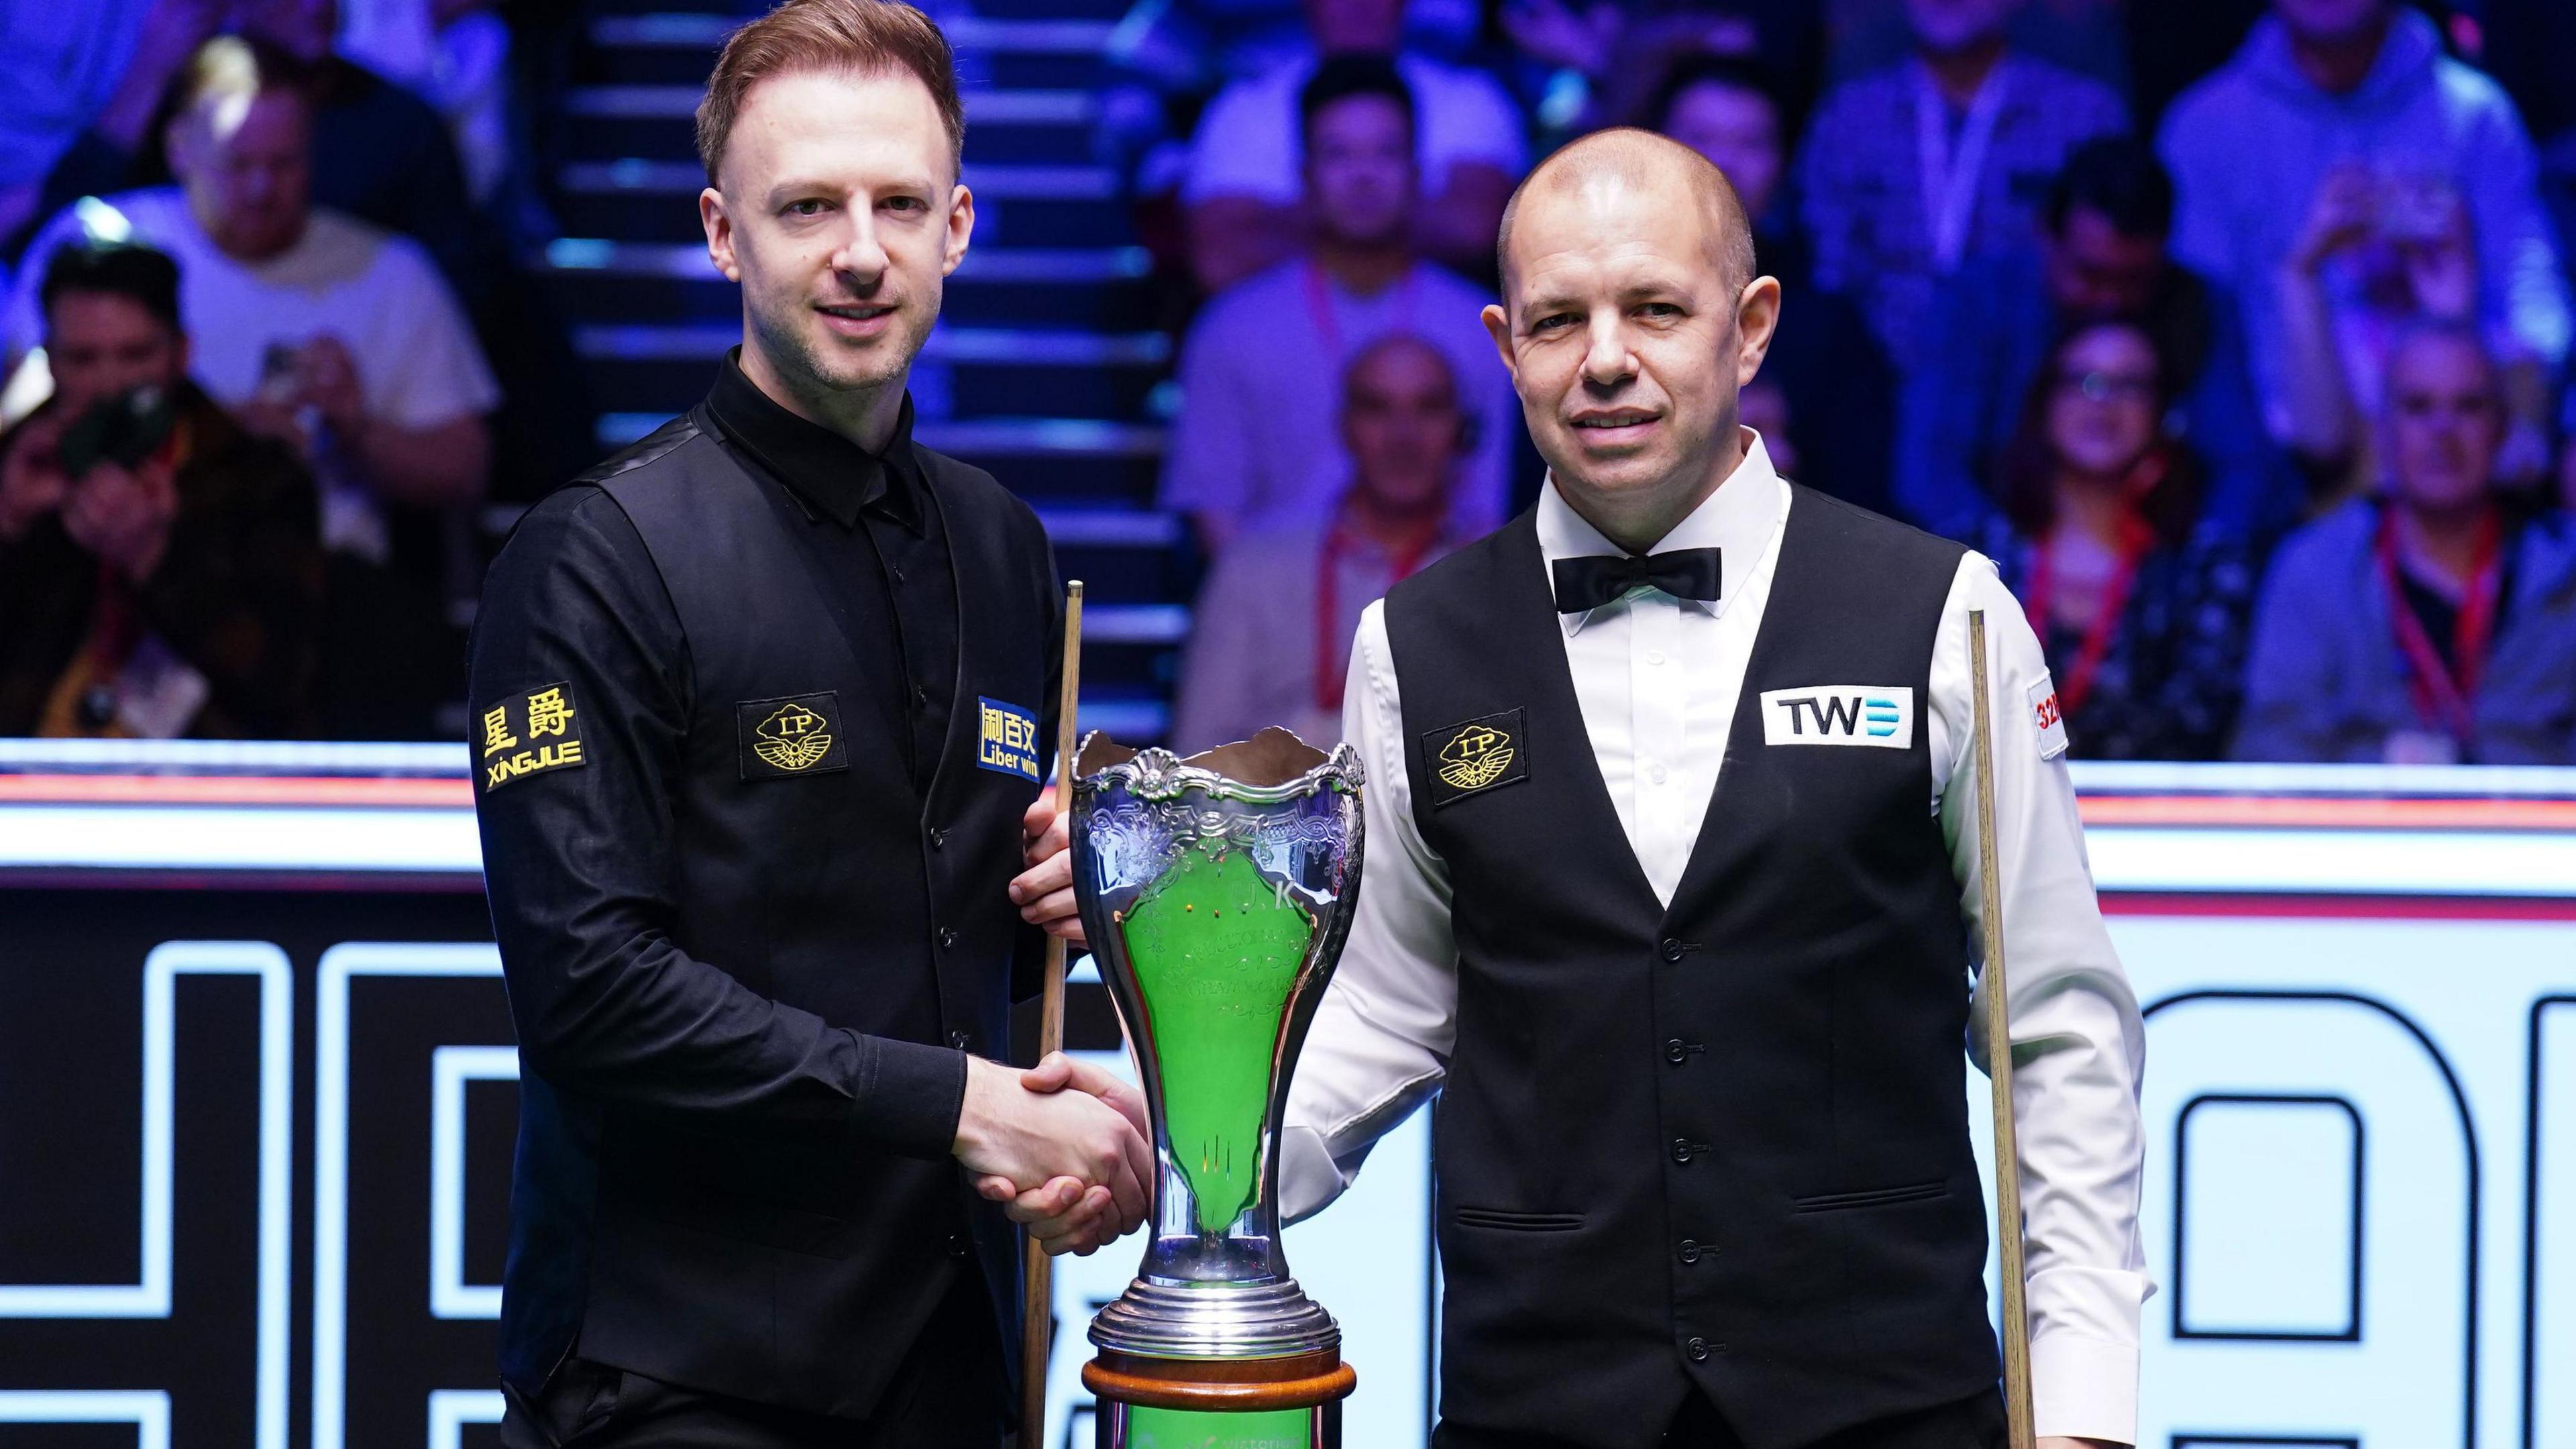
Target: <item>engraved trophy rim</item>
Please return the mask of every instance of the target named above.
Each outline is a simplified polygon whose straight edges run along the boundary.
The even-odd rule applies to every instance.
[[[1184,758],[1163,747],[1129,749],[1099,731],[1088,733],[1076,755],[1073,836],[1082,851],[1075,887],[1093,936],[1093,956],[1126,1030],[1154,1119],[1157,1161],[1155,1214],[1139,1273],[1125,1292],[1096,1315],[1087,1336],[1101,1349],[1152,1360],[1281,1359],[1339,1347],[1340,1326],[1298,1286],[1278,1248],[1277,1139],[1294,1061],[1348,931],[1365,839],[1357,799],[1365,775],[1356,749],[1345,741],[1324,752],[1285,729],[1271,728],[1245,740]],[[1260,1185],[1248,1217],[1266,1230],[1253,1239],[1235,1238],[1231,1229],[1201,1243],[1238,1244],[1237,1277],[1194,1276],[1179,1269],[1184,1260],[1161,1236],[1170,1169],[1162,1049],[1150,1034],[1151,1018],[1122,943],[1113,949],[1111,896],[1141,890],[1156,877],[1107,888],[1089,863],[1095,807],[1116,794],[1147,806],[1172,807],[1187,798],[1259,811],[1333,794],[1346,802],[1282,820],[1326,821],[1340,814],[1336,884],[1316,914],[1316,934],[1299,966],[1272,1049],[1270,1090],[1262,1114]],[[1211,832],[1224,812],[1193,811],[1189,818]],[[1174,839],[1190,843],[1206,836],[1185,830]]]

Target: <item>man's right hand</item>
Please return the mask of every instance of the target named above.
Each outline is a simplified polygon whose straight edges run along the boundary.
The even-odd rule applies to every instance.
[[[969,1173],[980,1179],[1007,1180],[1016,1192],[1031,1192],[1058,1179],[1073,1179],[1087,1188],[1105,1188],[1117,1219],[1130,1227],[1141,1221],[1150,1204],[1151,1152],[1134,1122],[1120,1106],[1082,1090],[1031,1090],[1020,1070],[970,1056],[966,1089],[953,1152]]]
[[[35,414],[20,424],[10,437],[5,456],[0,458],[0,542],[12,541],[22,535],[35,520],[60,507],[71,486],[56,452],[66,422],[57,412]]]

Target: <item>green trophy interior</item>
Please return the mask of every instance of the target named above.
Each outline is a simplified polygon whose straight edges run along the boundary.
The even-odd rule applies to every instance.
[[[1127,1411],[1127,1449],[1312,1449],[1313,1410],[1301,1409],[1239,1413],[1204,1412],[1132,1407]]]
[[[1219,1234],[1250,1205],[1259,1185],[1259,1134],[1270,1096],[1273,1058],[1286,1005],[1316,925],[1301,903],[1264,876],[1245,852],[1204,840],[1187,849],[1126,913],[1122,924],[1129,960],[1145,1005],[1161,1067],[1162,1095],[1171,1150],[1196,1199],[1196,1221],[1202,1233]]]

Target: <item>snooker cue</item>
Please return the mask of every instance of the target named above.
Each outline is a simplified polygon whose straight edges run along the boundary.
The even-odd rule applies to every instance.
[[[1022,1407],[1020,1442],[1022,1449],[1034,1449],[1045,1430],[1047,1371],[1051,1356],[1051,1259],[1033,1235],[1023,1237],[1025,1274]],[[1058,770],[1055,791],[1056,818],[1067,823],[1072,800],[1082,614],[1084,586],[1078,579],[1068,582],[1056,748]],[[1051,933],[1046,941],[1038,1048],[1040,1060],[1062,1048],[1066,941]]]
[[[2001,1344],[2009,1449],[2035,1449],[2017,1141],[2013,1107],[2013,1081],[1993,778],[1993,750],[1984,611],[1969,611],[1983,940],[1984,1023],[1988,1040],[1996,1179],[1995,1186],[2002,1303]]]

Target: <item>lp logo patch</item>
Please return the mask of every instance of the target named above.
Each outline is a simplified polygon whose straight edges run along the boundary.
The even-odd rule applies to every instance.
[[[1421,740],[1430,777],[1427,785],[1435,809],[1470,795],[1530,778],[1524,710],[1518,708],[1423,733]]]
[[[1760,695],[1766,745],[1833,745],[1907,749],[1913,742],[1915,720],[1914,695],[1910,687],[1831,685],[1767,691]]]
[[[738,768],[744,781],[795,777],[847,770],[848,764],[835,691],[814,694],[737,702]]]

